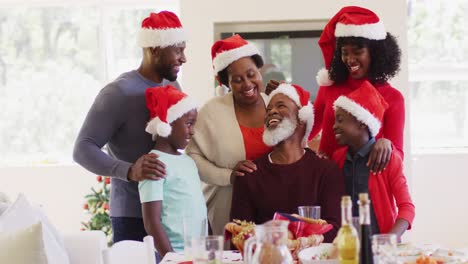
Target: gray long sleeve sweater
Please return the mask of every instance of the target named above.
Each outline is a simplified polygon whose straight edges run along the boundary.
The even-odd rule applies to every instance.
[[[141,208],[138,191],[138,183],[127,181],[127,174],[130,167],[139,157],[149,152],[154,146],[151,135],[144,131],[149,118],[149,112],[146,106],[145,93],[146,88],[170,84],[180,89],[177,82],[171,83],[165,80],[161,83],[156,83],[145,78],[136,70],[122,74],[115,80],[104,87],[97,96],[87,115],[74,145],[73,159],[87,170],[99,175],[112,176],[110,204],[110,214],[114,217],[142,217]],[[108,154],[102,151],[102,147],[107,144]]]

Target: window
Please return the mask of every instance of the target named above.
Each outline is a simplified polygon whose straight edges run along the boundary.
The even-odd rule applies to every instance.
[[[311,96],[311,101],[314,101],[318,90],[318,85],[316,81],[316,74],[324,65],[321,50],[318,44],[318,40],[325,25],[326,21],[319,20],[315,21],[271,21],[253,22],[219,23],[215,24],[214,35],[215,40],[220,39],[224,39],[235,34],[239,34],[245,39],[252,43],[259,49],[264,61],[264,66],[260,69],[265,85],[270,79],[281,80],[286,80],[287,82],[299,84],[310,92]]]
[[[409,0],[409,19],[408,39],[409,47],[409,67],[411,111],[410,110],[412,148],[414,152],[430,151],[446,149],[461,149],[468,150],[468,43],[467,37],[468,33],[466,13],[468,12],[468,0],[456,0],[447,2],[442,0]]]
[[[0,161],[0,166],[43,164],[71,162],[73,144],[87,112],[99,90],[108,82],[124,72],[137,68],[141,59],[141,50],[136,45],[136,35],[142,19],[151,12],[157,12],[164,9],[178,12],[178,1],[152,1],[151,6],[135,7],[134,1],[128,1],[130,5],[126,6],[120,0],[118,5],[113,5],[108,1],[104,4],[89,4],[81,6],[53,5],[35,6],[31,7],[17,6],[0,7]]]

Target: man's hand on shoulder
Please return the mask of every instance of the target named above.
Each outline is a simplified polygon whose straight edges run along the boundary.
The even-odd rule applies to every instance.
[[[166,175],[165,164],[158,159],[159,155],[151,153],[141,156],[130,168],[127,176],[128,180],[138,182],[144,180],[159,180],[165,178]]]

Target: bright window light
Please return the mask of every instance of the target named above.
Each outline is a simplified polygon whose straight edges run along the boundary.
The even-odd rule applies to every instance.
[[[468,0],[455,0],[451,1],[435,0],[411,0],[408,5],[409,11],[409,27],[408,32],[409,52],[408,50],[411,105],[410,117],[411,125],[411,143],[413,152],[438,152],[443,151],[468,150],[468,37],[468,20],[466,16],[468,9]]]
[[[73,144],[86,114],[99,90],[107,83],[122,73],[137,68],[141,59],[141,51],[136,44],[136,35],[142,19],[152,12],[168,10],[178,13],[178,1],[158,1],[157,5],[150,1],[152,6],[136,6],[130,1],[121,0],[113,6],[108,0],[105,7],[101,4],[93,4],[65,6],[50,5],[18,6],[0,6],[0,167],[71,163]]]

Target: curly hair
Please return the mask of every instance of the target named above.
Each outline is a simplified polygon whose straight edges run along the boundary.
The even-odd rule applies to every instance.
[[[229,82],[228,67],[227,67],[221,71],[218,72],[217,77],[219,82],[224,85],[228,87],[229,87]],[[251,56],[250,56],[254,62],[258,69],[260,69],[264,64],[263,58],[260,55],[256,54]]]
[[[341,83],[347,80],[349,73],[347,67],[343,62],[341,48],[345,45],[354,45],[360,48],[366,47],[369,49],[371,60],[368,73],[368,78],[371,83],[384,83],[396,75],[400,68],[401,51],[395,37],[388,32],[386,38],[383,40],[372,40],[361,37],[341,37],[337,38],[336,47],[329,71],[330,79],[337,83]]]

